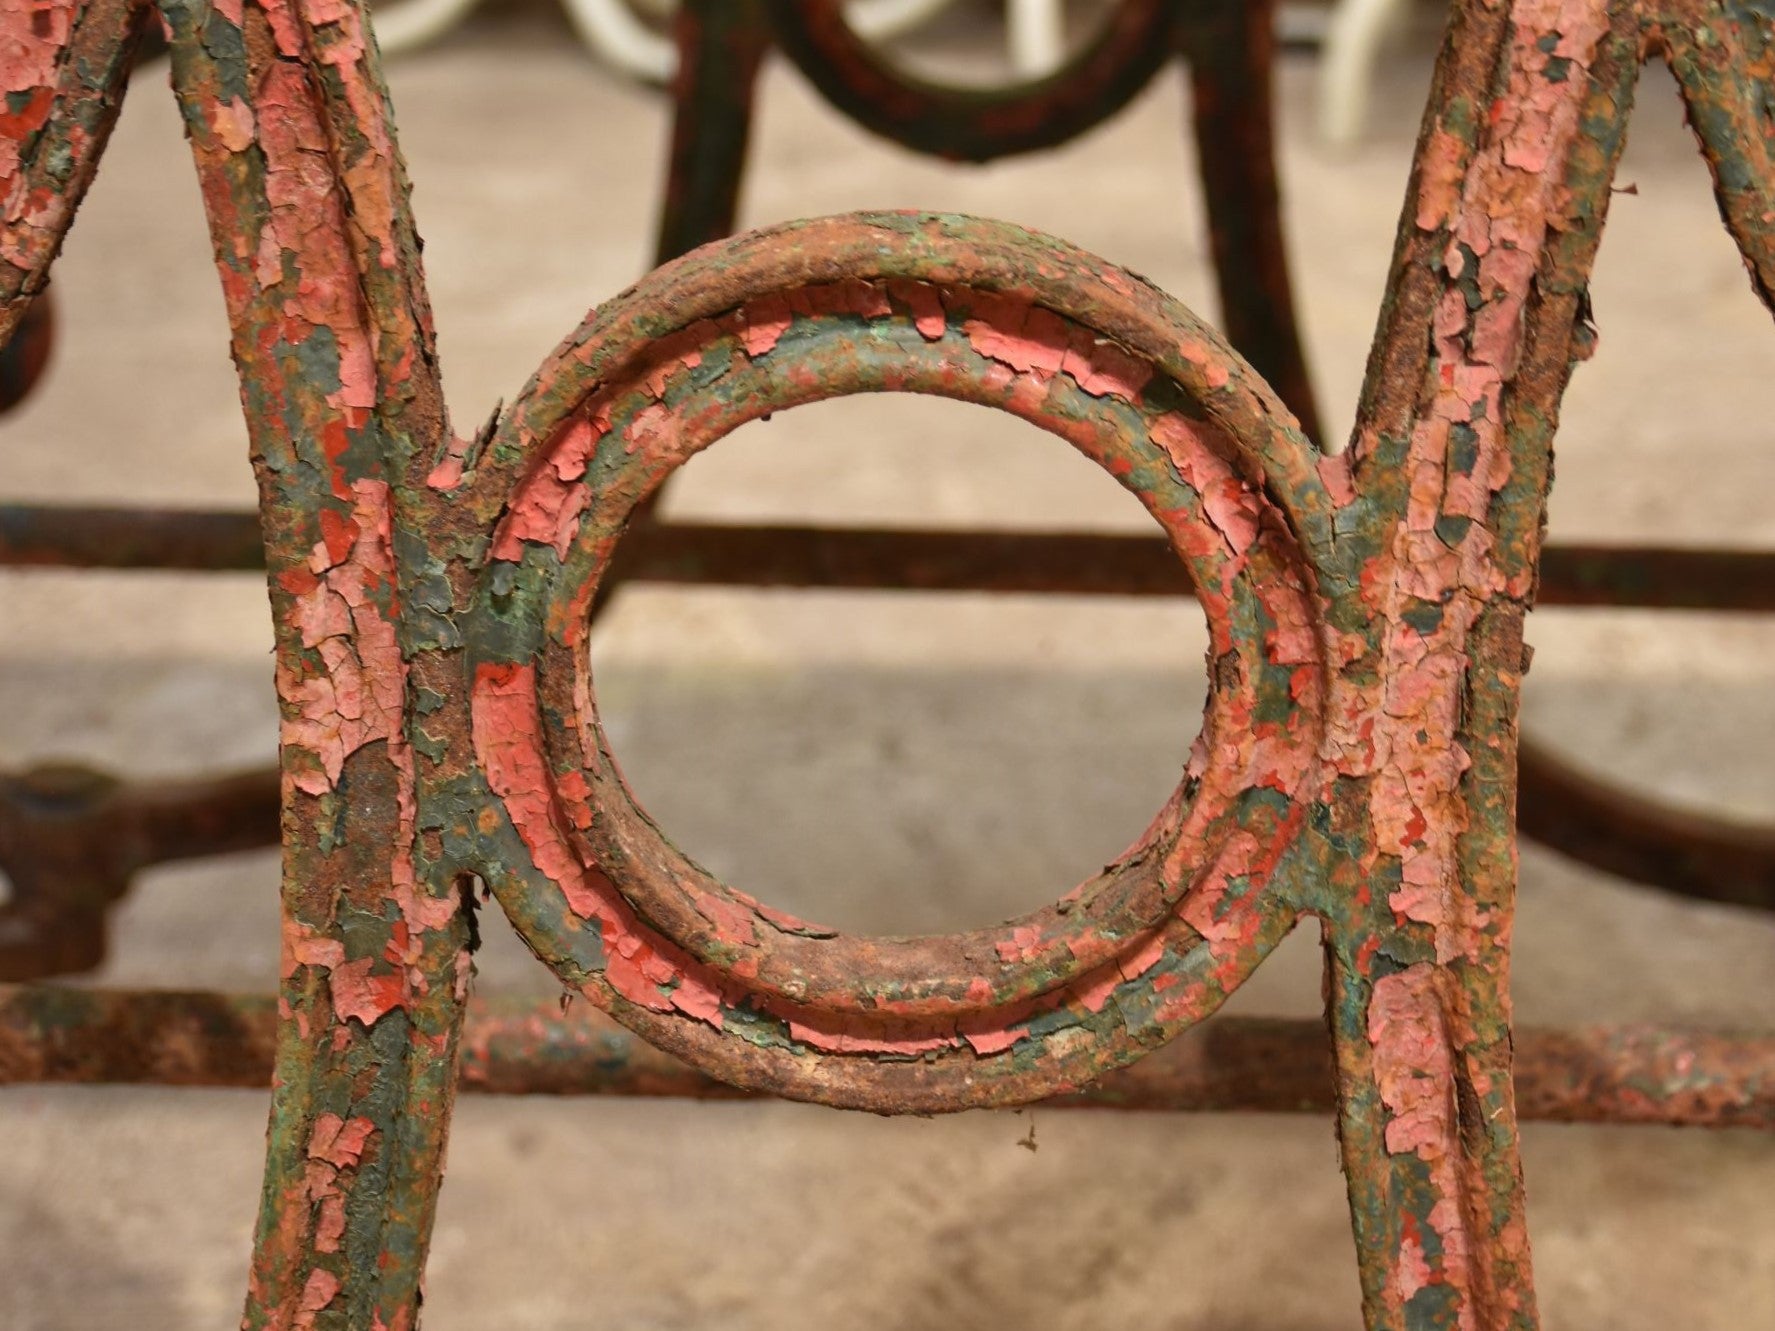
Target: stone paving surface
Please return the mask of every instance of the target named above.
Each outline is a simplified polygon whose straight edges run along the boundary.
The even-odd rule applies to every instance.
[[[1353,1255],[1330,1123],[1311,1119],[1036,1113],[1039,1152],[1017,1149],[1028,1120],[1001,1113],[891,1122],[793,1106],[469,1100],[459,1107],[427,1291],[429,1331],[857,1327],[866,1331],[1136,1325],[1179,1331],[1328,1331],[1359,1327]],[[852,928],[903,931],[985,923],[1052,897],[1127,844],[1173,784],[1200,707],[1203,632],[1193,606],[1091,600],[633,590],[616,604],[594,653],[613,740],[644,801],[688,852],[772,903]],[[644,267],[666,120],[663,100],[597,69],[553,18],[480,24],[391,69],[455,419],[465,430],[521,385],[554,342]],[[1667,80],[1649,75],[1594,289],[1602,349],[1569,394],[1551,526],[1562,539],[1775,543],[1775,339],[1723,232]],[[56,277],[64,328],[51,381],[0,429],[0,494],[70,500],[246,505],[254,495],[197,190],[169,94],[143,75]],[[225,1328],[238,1316],[262,1150],[263,1094],[19,1087],[0,1092],[0,1328]],[[26,574],[0,576],[0,764],[67,756],[150,775],[264,761],[275,744],[268,616],[252,577]],[[1775,1323],[1775,1140],[1747,1134],[1534,1127],[1524,1137],[1533,1235],[1548,1326],[1732,1331]],[[862,207],[935,207],[1017,219],[1146,273],[1202,311],[1214,309],[1178,80],[1169,77],[1112,126],[1052,157],[966,172],[911,160],[842,123],[785,69],[768,75],[744,217],[748,224]],[[1029,427],[949,403],[871,399],[804,409],[752,427],[689,467],[671,508],[703,517],[1138,528],[1147,519],[1112,482]],[[1748,817],[1775,817],[1774,622],[1588,611],[1538,613],[1525,713],[1533,730],[1621,781]],[[1525,1023],[1666,1019],[1726,1028],[1775,1022],[1775,920],[1678,902],[1577,869],[1531,847],[1524,851],[1516,994]],[[1417,33],[1385,69],[1368,140],[1337,156],[1315,143],[1312,62],[1292,57],[1282,71],[1288,211],[1312,357],[1329,419],[1348,429],[1434,43]],[[95,982],[266,991],[276,975],[276,856],[266,853],[149,874],[118,920],[115,956]],[[1233,1010],[1305,1015],[1318,1007],[1318,948],[1303,930],[1257,975]],[[546,994],[550,980],[494,918],[480,988]]]

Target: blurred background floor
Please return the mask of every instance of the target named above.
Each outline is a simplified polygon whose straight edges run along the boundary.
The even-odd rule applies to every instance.
[[[1036,1112],[1040,1151],[1018,1150],[1027,1122],[1002,1113],[891,1122],[791,1106],[479,1100],[460,1103],[428,1283],[429,1331],[854,1327],[870,1331],[1136,1324],[1162,1331],[1329,1331],[1360,1326],[1353,1254],[1329,1121]],[[1200,711],[1204,633],[1194,605],[1106,600],[632,589],[615,604],[594,651],[611,737],[642,799],[687,852],[769,902],[850,928],[900,932],[983,924],[1049,900],[1127,844],[1172,787]],[[488,15],[390,69],[456,426],[477,424],[595,304],[635,279],[650,253],[667,103],[596,68],[549,10]],[[1775,339],[1723,230],[1667,78],[1648,71],[1593,291],[1602,347],[1568,394],[1551,522],[1557,539],[1775,545]],[[18,498],[247,505],[253,497],[223,313],[190,162],[161,75],[144,71],[56,274],[63,334],[45,387],[0,429],[0,494]],[[242,1092],[19,1088],[0,1091],[0,1328],[40,1331],[124,1322],[143,1331],[231,1326],[238,1315],[262,1154],[265,1096]],[[252,576],[0,575],[0,765],[67,756],[142,775],[265,761],[276,743],[268,615]],[[1524,1135],[1531,1225],[1548,1326],[1731,1331],[1775,1322],[1775,1139],[1747,1134],[1530,1126]],[[1050,231],[1151,277],[1205,314],[1214,310],[1180,79],[1169,75],[1116,122],[1063,152],[977,171],[913,160],[844,123],[781,65],[766,75],[743,216],[748,224],[864,207],[925,207],[988,214]],[[1028,426],[952,403],[878,398],[825,404],[751,426],[689,467],[670,507],[702,517],[1141,529],[1148,519],[1110,480]],[[1775,623],[1718,616],[1551,610],[1534,616],[1526,724],[1590,767],[1700,807],[1775,818]],[[1775,919],[1667,900],[1525,848],[1515,990],[1524,1023],[1661,1020],[1726,1028],[1775,1022]],[[1334,433],[1348,432],[1435,42],[1428,26],[1406,38],[1381,72],[1365,142],[1335,155],[1316,141],[1313,62],[1290,56],[1280,75],[1288,219],[1311,359]],[[269,991],[276,975],[276,861],[272,852],[150,874],[121,913],[104,983]],[[1233,1011],[1305,1015],[1318,1010],[1318,946],[1302,931],[1237,998]],[[493,914],[479,989],[546,994],[552,984]],[[935,59],[992,36],[964,22],[921,39]]]

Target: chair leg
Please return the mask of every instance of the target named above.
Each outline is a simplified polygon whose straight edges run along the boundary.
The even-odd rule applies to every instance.
[[[1006,13],[1010,61],[1017,74],[1027,77],[1044,77],[1059,68],[1065,56],[1065,0],[1008,0]]]
[[[1224,329],[1233,345],[1255,366],[1295,414],[1308,438],[1323,440],[1296,317],[1281,216],[1280,188],[1276,172],[1272,100],[1273,33],[1271,5],[1263,0],[1235,0],[1220,5],[1184,34],[1191,75],[1192,117]]]
[[[1322,50],[1319,98],[1322,129],[1325,140],[1334,147],[1350,147],[1359,139],[1365,123],[1369,91],[1380,52],[1395,24],[1403,17],[1408,0],[1339,0],[1330,17]]]

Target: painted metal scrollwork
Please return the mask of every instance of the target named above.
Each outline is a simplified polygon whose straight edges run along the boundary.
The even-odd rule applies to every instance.
[[[1514,899],[1518,698],[1561,393],[1588,345],[1582,303],[1641,58],[1668,55],[1716,171],[1724,211],[1766,296],[1769,140],[1751,89],[1770,72],[1768,19],[1701,0],[1472,0],[1457,6],[1437,71],[1351,447],[1324,452],[1258,371],[1193,314],[1115,265],[1012,226],[930,214],[859,215],[753,232],[680,257],[587,316],[483,437],[458,439],[446,419],[403,167],[362,11],[347,0],[159,0],[230,319],[260,502],[282,717],[283,951],[270,1145],[246,1326],[413,1327],[453,1098],[464,1067],[485,1078],[513,1018],[467,1014],[478,880],[561,981],[656,1046],[725,1084],[880,1112],[928,1112],[1076,1094],[1201,1022],[1304,917],[1324,931],[1332,1086],[1370,1328],[1531,1328],[1537,1324],[1517,1142],[1508,966]],[[995,930],[919,939],[854,938],[788,917],[725,886],[675,849],[626,790],[601,731],[585,639],[600,587],[617,574],[634,517],[674,467],[761,413],[862,390],[934,393],[1012,412],[1058,435],[1111,472],[1149,508],[1207,610],[1209,707],[1177,793],[1118,863],[1055,904]],[[111,0],[10,0],[0,14],[7,101],[1,335],[40,289],[113,120],[142,6]],[[1644,1037],[1570,1037],[1564,1054],[1637,1060],[1644,1081],[1599,1082],[1629,1118],[1636,1093],[1666,1118],[1774,1122],[1771,1040],[1728,1048]],[[0,992],[0,1055],[41,1075],[79,1063],[79,1023],[128,1023],[107,1001]],[[265,1014],[187,994],[148,1008],[200,1018],[250,1066]],[[834,7],[775,5],[813,41]],[[1156,7],[1129,0],[1120,23],[1155,22]],[[1244,1049],[1285,1035],[1246,1024]]]
[[[675,92],[676,124],[657,254],[662,262],[734,230],[759,64],[776,43],[862,124],[913,150],[980,160],[1026,149],[1110,115],[1178,53],[1189,66],[1193,124],[1226,335],[1292,407],[1309,438],[1321,436],[1293,310],[1273,158],[1270,80],[1273,45],[1268,5],[1227,0],[1179,8],[1128,0],[1064,72],[1006,90],[951,89],[906,76],[861,42],[830,3],[690,0],[677,25],[684,56]],[[1054,532],[980,533],[805,527],[738,527],[659,520],[650,507],[641,510],[601,595],[631,580],[792,586],[901,587],[1172,595],[1192,589],[1161,540]],[[1775,907],[1775,830],[1683,810],[1617,789],[1532,742],[1521,748],[1521,830],[1531,838],[1605,872],[1691,897],[1765,909]],[[0,505],[0,563],[228,570],[261,566],[258,520],[250,514]],[[1760,552],[1554,546],[1542,552],[1539,603],[1767,611],[1774,557]],[[101,955],[105,920],[82,890],[57,891],[54,859],[30,860],[57,832],[21,825],[17,868],[36,881],[25,922],[19,902],[0,909],[0,928],[81,942],[60,952],[70,967]],[[68,185],[77,191],[81,167],[133,57],[88,28],[82,95],[69,105]],[[193,826],[230,812],[240,819],[233,839],[198,838],[163,849],[175,857],[212,853],[220,845],[276,843],[277,802],[204,806],[202,786],[186,791]],[[48,293],[38,294],[6,350],[0,377],[22,394],[41,373],[47,349]],[[0,978],[38,975],[51,954],[25,966],[0,955]],[[37,184],[38,226],[65,200]],[[1709,124],[1733,124],[1725,108],[1712,107]],[[1711,96],[1691,72],[1694,97]]]
[[[1076,1086],[1212,1010],[1286,928],[1268,885],[1305,815],[1301,802],[1323,726],[1324,665],[1314,628],[1313,569],[1294,536],[1323,506],[1307,446],[1280,405],[1220,338],[1136,277],[1012,227],[941,217],[868,215],[765,231],[667,266],[568,339],[500,422],[473,480],[500,495],[487,568],[466,635],[477,759],[518,843],[485,873],[523,936],[572,989],[586,989],[649,1039],[739,1084],[876,1111],[934,1110],[1033,1098]],[[719,883],[673,848],[629,796],[601,734],[588,666],[590,606],[629,517],[672,468],[746,420],[824,397],[875,390],[933,393],[1013,412],[1063,437],[1121,480],[1158,519],[1201,590],[1217,656],[1209,713],[1181,789],[1119,863],[1050,908],[987,932],[920,939],[853,938],[779,914]]]

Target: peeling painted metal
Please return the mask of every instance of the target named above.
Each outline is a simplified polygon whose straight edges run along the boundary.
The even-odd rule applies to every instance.
[[[1280,229],[1269,112],[1270,17],[1266,5],[1212,3],[1180,10],[1128,3],[1067,74],[1036,87],[987,92],[947,89],[908,79],[855,39],[836,8],[698,2],[681,9],[677,113],[658,252],[661,262],[731,232],[738,204],[758,65],[778,38],[859,122],[917,151],[983,159],[1022,149],[1013,132],[1020,123],[1055,134],[1062,102],[1091,122],[1110,115],[1155,75],[1154,57],[1172,43],[1187,56],[1217,273],[1230,337],[1293,408],[1310,438],[1319,432],[1300,350]],[[700,528],[659,522],[650,505],[639,511],[612,575],[601,584],[599,603],[628,578],[798,585],[889,586],[1153,594],[1188,588],[1187,579],[1156,542],[1126,537]],[[1699,899],[1767,906],[1775,896],[1775,862],[1768,829],[1701,817],[1608,787],[1532,745],[1521,754],[1524,834],[1597,868]],[[12,505],[0,510],[0,562],[122,567],[258,568],[258,520],[251,515],[73,511]],[[1769,555],[1755,552],[1555,548],[1542,551],[1538,603],[1767,610]],[[1704,105],[1697,122],[1726,145],[1753,142],[1755,106],[1733,106],[1694,71],[1733,58],[1723,43],[1701,58],[1681,34],[1698,28],[1694,13],[1650,11],[1641,19],[1645,47],[1669,52],[1666,27],[1677,33],[1678,62]],[[85,28],[86,98],[76,105],[102,135],[126,54],[108,51],[105,81],[91,77],[91,61],[110,39],[98,23]],[[1757,244],[1742,180],[1757,178],[1753,162],[1721,182],[1722,204],[1745,245]],[[21,390],[39,372],[45,346],[26,324],[4,353],[21,370]],[[243,143],[253,128],[247,104],[235,97],[214,112],[218,125]],[[969,152],[956,151],[957,135],[977,135]],[[461,465],[453,448],[443,466]]]
[[[279,1018],[274,998],[177,991],[131,991],[0,985],[0,1085],[33,1083],[162,1085],[263,1088],[271,1074]],[[1767,1129],[1775,1127],[1775,1038],[1630,1026],[1571,1031],[1516,1030],[1518,1108],[1524,1120]],[[1319,1021],[1221,1016],[1195,1027],[1140,1061],[1072,1094],[1041,1102],[1048,1107],[1180,1112],[1332,1113],[1337,1103],[1329,1034]],[[694,1069],[650,1045],[590,1005],[478,999],[470,1001],[462,1042],[461,1091],[500,1095],[629,1096],[729,1100],[756,1096]]]
[[[617,580],[676,585],[1037,593],[1138,597],[1194,596],[1194,588],[1162,537],[1023,529],[980,532],[945,528],[729,524],[657,519],[629,531],[614,556]],[[230,572],[263,571],[264,559],[258,515],[247,511],[21,505],[0,505],[0,565],[22,568],[88,568]],[[1762,613],[1775,612],[1775,553],[1760,550],[1554,544],[1542,548],[1536,594],[1537,607],[1593,607]]]
[[[1333,1088],[1370,1330],[1527,1331],[1537,1324],[1517,1141],[1518,1115],[1768,1125],[1770,1040],[1638,1031],[1512,1035],[1507,979],[1515,886],[1517,710],[1560,396],[1593,342],[1584,297],[1641,59],[1670,60],[1758,295],[1775,290],[1767,89],[1775,48],[1761,12],[1700,0],[1467,0],[1456,8],[1436,74],[1351,448],[1326,454],[1256,369],[1214,331],[1135,274],[1010,225],[932,214],[861,214],[758,231],[683,255],[590,314],[484,433],[458,439],[446,420],[402,166],[361,11],[345,0],[161,0],[178,96],[205,197],[258,479],[282,710],[283,954],[269,1157],[245,1327],[412,1328],[456,1085],[586,1090],[587,1056],[624,1090],[703,1093],[713,1084],[880,1112],[933,1112],[1057,1097],[1140,1104],[1319,1107]],[[783,914],[728,887],[677,851],[631,796],[601,730],[586,644],[592,614],[651,498],[674,469],[749,419],[839,394],[925,392],[1008,411],[1057,435],[1117,477],[1151,512],[1209,619],[1209,705],[1177,791],[1123,857],[1054,904],[993,930],[920,938],[855,937]],[[141,9],[104,0],[24,0],[0,11],[6,320],[38,293],[113,119]],[[142,996],[140,1062],[118,1057],[135,997],[0,990],[0,1077],[225,1081],[264,1067],[264,1005],[210,996]],[[816,82],[841,67],[853,113],[921,150],[955,108],[855,49],[832,0],[686,8],[687,100],[749,98],[762,17]],[[1100,118],[1137,89],[1179,38],[1173,8],[1128,0],[1067,84],[993,96],[948,145],[965,158],[1034,147],[1035,112]],[[479,880],[563,986],[647,1041],[646,1053],[584,1010],[467,1017]],[[1325,939],[1330,1042],[1301,1024],[1203,1022],[1299,921],[1311,917]],[[732,202],[744,127],[700,140],[681,123],[674,154],[711,166],[673,202],[661,244],[685,243]],[[1198,114],[1263,100],[1252,64],[1234,64],[1199,97]],[[1198,1061],[1217,1038],[1230,1066],[1277,1065],[1228,1091]],[[1215,10],[1248,56],[1263,35]],[[1273,210],[1273,179],[1249,178],[1245,197]]]

